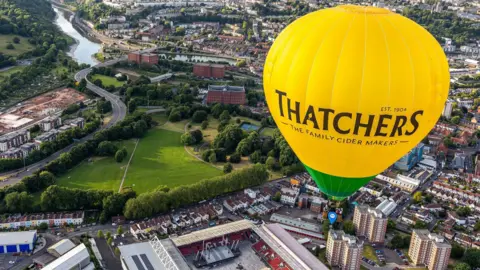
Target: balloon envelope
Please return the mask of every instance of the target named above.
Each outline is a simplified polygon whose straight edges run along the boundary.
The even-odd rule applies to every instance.
[[[395,162],[416,145],[428,134],[440,116],[448,95],[449,83],[449,68],[444,52],[434,37],[418,24],[400,15],[380,8],[345,5],[313,12],[293,22],[280,33],[269,51],[264,68],[264,90],[269,109],[282,134],[324,193],[338,199],[348,196]]]

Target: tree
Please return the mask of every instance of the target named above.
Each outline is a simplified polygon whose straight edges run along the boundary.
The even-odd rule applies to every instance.
[[[215,138],[213,144],[215,148],[224,148],[228,152],[226,153],[231,153],[234,151],[238,144],[243,138],[244,134],[241,128],[235,125],[227,125],[224,130],[219,133]]]
[[[223,172],[226,173],[230,173],[233,169],[233,167],[231,163],[226,163],[223,167]]]
[[[43,222],[38,226],[39,231],[40,230],[44,230],[43,231],[47,230],[49,226],[48,225],[47,223]]]
[[[480,231],[480,221],[477,221],[474,227],[475,232],[476,231]]]
[[[353,235],[355,232],[355,228],[353,222],[349,220],[348,220],[343,223],[343,229],[345,232],[345,233]]]
[[[415,192],[413,196],[413,200],[417,203],[420,203],[422,200],[422,192],[420,191],[416,191],[418,192]]]
[[[471,267],[466,263],[458,263],[454,266],[454,270],[471,270]]]
[[[109,231],[107,231],[105,239],[106,238],[107,239],[111,238],[111,232]]]
[[[388,218],[387,227],[387,231],[391,231],[395,229],[396,228],[396,224],[393,220],[389,219]]]
[[[420,220],[418,220],[414,223],[416,224],[413,226],[415,229],[426,229],[427,227],[427,223],[424,222]]]
[[[169,116],[168,120],[171,122],[177,122],[181,120],[181,116],[179,112],[177,111],[172,111]]]
[[[326,241],[327,239],[328,234],[330,227],[329,221],[328,223],[325,219],[322,224],[322,228],[323,236],[324,234]]]
[[[103,239],[104,238],[104,234],[102,230],[98,230],[97,234],[97,238]]]
[[[277,163],[275,158],[270,156],[269,156],[266,161],[265,163],[267,167],[267,169],[271,170],[275,170],[279,168],[277,168]]]
[[[230,154],[229,161],[231,163],[240,163],[241,161],[241,156],[237,153],[236,152],[234,153],[231,155]]]
[[[260,162],[261,154],[261,152],[257,150],[257,152],[256,150],[253,154],[252,153],[249,157],[250,162],[254,164]]]
[[[117,257],[119,257],[121,253],[118,247],[115,247],[115,248],[114,252]]]
[[[202,110],[197,110],[193,115],[192,117],[192,121],[195,123],[203,123],[201,122],[207,120],[208,115],[206,111]]]
[[[217,158],[215,153],[213,151],[208,158],[208,161],[211,163],[215,163],[217,162]]]
[[[190,131],[190,133],[194,139],[197,144],[203,141],[203,134],[201,130],[198,129]]]
[[[201,125],[201,129],[204,130],[208,127],[209,122],[206,120],[204,121],[203,121]]]
[[[196,143],[195,139],[190,132],[185,132],[185,133],[181,135],[181,143],[185,145],[194,145]]]
[[[480,249],[476,249],[471,248],[467,249],[462,260],[464,262],[468,264],[472,269],[479,268],[480,266]]]
[[[118,149],[117,146],[113,143],[109,141],[104,141],[100,143],[97,148],[96,154],[100,156],[114,156]]]
[[[281,192],[279,191],[277,191],[272,199],[273,200],[277,202],[279,202],[281,198]]]
[[[6,49],[11,50],[15,49],[15,46],[14,48],[13,44],[10,43],[6,45]]]
[[[20,39],[19,38],[15,36],[13,39],[13,41],[15,44],[19,44],[20,43]]]
[[[403,248],[404,246],[403,238],[398,234],[396,234],[392,239],[390,243],[391,247],[397,249]]]
[[[451,123],[455,124],[459,124],[461,119],[460,120],[460,116],[454,116],[450,119]]]
[[[462,217],[466,217],[471,215],[471,209],[469,207],[465,206],[463,207],[459,207],[456,211],[457,214]]]
[[[107,240],[107,244],[110,246],[111,246],[113,242],[113,238],[111,237],[110,236]]]
[[[124,230],[123,232],[123,228],[122,225],[119,225],[117,229],[117,234],[120,234],[118,235],[123,234]]]
[[[5,205],[8,211],[11,212],[28,212],[31,210],[34,200],[32,195],[30,195],[25,191],[21,192],[12,192],[6,195],[4,199],[5,201]]]
[[[237,67],[245,67],[246,66],[246,62],[243,58],[242,60],[238,61],[236,64]]]
[[[465,249],[459,244],[455,242],[453,242],[452,245],[451,254],[452,258],[457,259],[458,259],[462,258],[465,252]]]
[[[219,120],[222,121],[230,121],[231,117],[228,110],[224,110],[219,117]]]
[[[120,150],[118,150],[115,154],[115,161],[118,163],[122,162],[125,157],[124,151]]]

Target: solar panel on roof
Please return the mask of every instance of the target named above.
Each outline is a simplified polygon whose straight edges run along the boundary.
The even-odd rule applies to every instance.
[[[143,265],[137,255],[133,255],[132,258],[137,267],[138,270],[145,270],[144,266]]]
[[[140,256],[142,259],[148,270],[154,270],[154,267],[153,266],[146,255],[147,254],[140,254]]]

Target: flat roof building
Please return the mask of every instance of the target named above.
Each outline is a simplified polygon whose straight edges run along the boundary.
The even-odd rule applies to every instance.
[[[355,227],[356,235],[366,237],[370,243],[382,243],[385,241],[385,237],[387,225],[387,219],[381,210],[371,208],[365,205],[357,205],[355,208],[353,222]]]
[[[344,231],[338,230],[330,230],[327,242],[326,253],[327,260],[332,267],[338,267],[343,270],[349,269],[350,270],[356,270],[360,269],[361,264],[361,260],[363,248],[363,243],[359,243],[355,237],[344,233]]]
[[[301,220],[288,216],[275,213],[270,217],[270,221],[279,223],[306,230],[318,233],[322,231],[321,225]]]
[[[4,232],[0,233],[0,253],[5,253],[26,252],[30,252],[32,251],[37,238],[37,231],[23,231],[21,232]]]
[[[412,233],[410,245],[408,252],[408,254],[412,261],[414,265],[424,265],[430,270],[442,270],[447,269],[449,258],[450,258],[451,246],[447,241],[445,241],[444,237],[437,234],[431,233],[427,230],[423,229],[421,230],[415,229]]]
[[[241,86],[216,85],[208,85],[208,91],[206,101],[207,104],[218,103],[225,104],[244,105],[246,102],[246,97],[245,88]]]

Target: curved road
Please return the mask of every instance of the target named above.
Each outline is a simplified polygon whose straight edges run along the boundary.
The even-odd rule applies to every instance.
[[[78,72],[75,76],[75,80],[79,81],[83,79],[87,79],[87,88],[93,92],[111,102],[112,106],[112,117],[108,124],[101,127],[100,130],[111,127],[125,118],[127,109],[124,103],[120,99],[119,97],[89,82],[86,77],[90,73],[92,68],[88,68]],[[94,132],[77,141],[63,149],[38,162],[28,166],[24,169],[20,169],[0,174],[1,175],[15,175],[3,181],[0,182],[0,187],[4,187],[8,185],[12,185],[18,183],[23,178],[32,174],[37,170],[43,168],[48,163],[60,156],[62,153],[69,152],[71,148],[80,143],[92,138],[95,132]],[[126,59],[126,56],[118,59],[109,61],[96,65],[95,67],[107,66]]]

